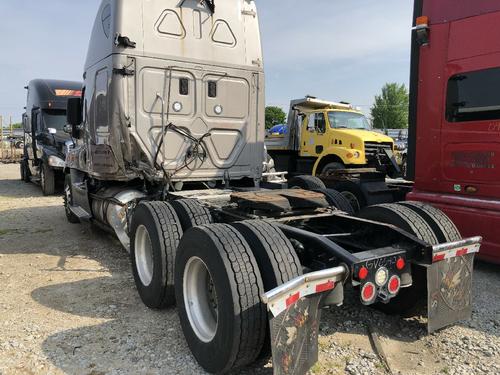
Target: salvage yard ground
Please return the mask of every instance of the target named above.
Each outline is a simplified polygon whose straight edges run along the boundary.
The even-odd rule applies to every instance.
[[[97,229],[66,223],[61,196],[43,197],[37,186],[19,181],[19,166],[15,164],[0,165],[0,375],[21,374],[203,374],[186,346],[175,309],[152,311],[143,306],[135,289],[127,254],[113,237]],[[368,328],[376,333],[393,374],[500,374],[500,267],[476,263],[474,312],[472,320],[427,336],[423,318],[418,317],[407,319],[389,316],[361,306],[355,296],[348,294],[344,307],[327,310],[323,314],[320,336],[320,361],[312,370],[312,374],[384,374],[389,373],[374,351],[367,332]],[[243,374],[273,374],[269,364],[262,363],[255,367],[245,370]]]

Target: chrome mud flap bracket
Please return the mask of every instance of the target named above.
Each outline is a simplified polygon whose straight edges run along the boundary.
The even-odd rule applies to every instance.
[[[460,241],[433,246],[432,265],[425,265],[427,272],[427,290],[428,332],[430,333],[460,321],[470,319],[472,314],[472,287],[473,263],[475,254],[479,251],[482,237],[475,237]]]
[[[262,296],[262,301],[267,304],[269,313],[274,375],[305,375],[318,360],[318,338],[321,309],[326,301],[330,304],[341,305],[343,300],[343,287],[342,282],[346,273],[346,267],[337,267],[330,269],[316,272],[301,276],[269,292]]]

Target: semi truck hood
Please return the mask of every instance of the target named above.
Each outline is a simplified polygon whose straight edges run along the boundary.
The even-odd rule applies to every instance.
[[[47,134],[44,140],[40,142],[42,146],[47,147],[51,149],[56,153],[63,157],[65,155],[66,147],[66,142],[71,139],[69,135],[63,132],[59,132],[53,135]]]

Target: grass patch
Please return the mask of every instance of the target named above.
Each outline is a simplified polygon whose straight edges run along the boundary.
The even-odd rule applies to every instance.
[[[20,231],[17,229],[0,229],[0,237],[9,235],[18,233]]]
[[[53,232],[53,229],[39,229],[32,232],[34,234],[42,234],[46,233]]]

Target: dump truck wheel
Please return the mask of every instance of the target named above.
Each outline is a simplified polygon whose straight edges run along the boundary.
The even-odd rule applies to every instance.
[[[143,202],[138,205],[132,217],[131,232],[131,250],[130,254],[134,279],[141,299],[148,308],[161,309],[174,305],[175,301],[174,280],[174,267],[177,248],[183,233],[181,224],[174,209],[168,202]]]
[[[250,246],[257,261],[261,273],[265,291],[269,291],[301,275],[302,275],[302,267],[298,257],[294,248],[282,231],[273,224],[268,222],[255,220],[256,221],[246,221],[232,224],[244,237],[247,242]],[[266,329],[266,338],[264,346],[259,357],[269,357],[271,354],[271,347],[269,329]]]
[[[341,211],[345,212],[353,216],[355,213],[354,209],[349,200],[340,192],[333,189],[319,189],[313,191],[319,192],[324,194],[329,204],[334,207]]]
[[[339,162],[331,162],[324,166],[320,174],[327,175],[332,172],[339,170],[347,169],[346,168],[346,167],[343,163]]]
[[[70,174],[66,174],[65,176],[64,183],[64,194],[63,196],[65,212],[68,222],[75,224],[80,223],[80,221],[76,215],[70,210],[70,205],[74,204],[73,203],[71,185],[71,178]]]
[[[226,224],[213,224],[191,228],[180,241],[175,270],[175,288],[181,325],[188,345],[200,365],[208,372],[221,374],[253,363],[261,351],[266,334],[267,315],[265,306],[260,300],[260,295],[265,291],[257,262],[248,243],[236,229]]]
[[[382,204],[368,207],[361,211],[358,216],[370,220],[391,224],[412,234],[424,241],[432,245],[438,244],[438,240],[434,232],[428,223],[419,215],[411,209],[407,207],[395,204]],[[402,289],[398,295],[387,304],[379,303],[375,304],[374,307],[388,314],[403,314],[415,308],[420,302],[426,290],[426,279],[424,270],[419,267],[413,267],[412,271],[413,285],[410,287]]]
[[[40,168],[40,182],[43,194],[46,196],[53,195],[55,191],[55,175],[53,169],[50,168],[47,164],[43,163]]]
[[[288,183],[288,188],[298,188],[306,190],[326,189],[326,187],[322,180],[321,181],[318,177],[306,175],[297,176],[292,178]]]
[[[423,218],[433,230],[439,242],[442,243],[458,241],[462,239],[460,232],[450,218],[442,211],[428,204],[414,201],[399,202],[400,205],[410,208]]]
[[[183,199],[179,200],[171,201],[170,203],[176,212],[179,219],[181,223],[183,231],[186,231],[192,227],[202,225],[214,223],[214,221],[210,211],[207,207],[204,206],[195,199]]]

